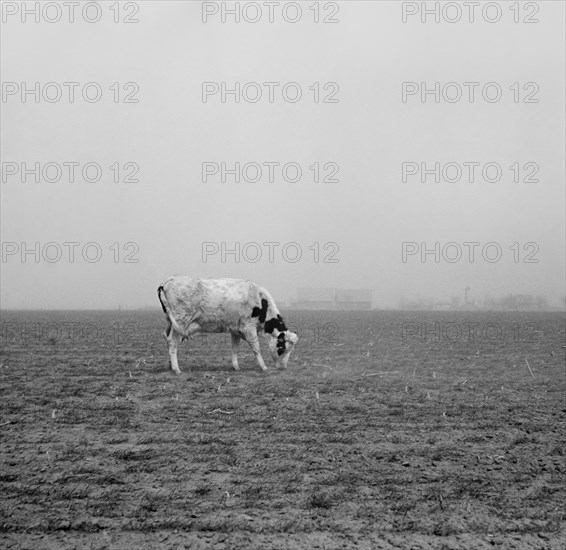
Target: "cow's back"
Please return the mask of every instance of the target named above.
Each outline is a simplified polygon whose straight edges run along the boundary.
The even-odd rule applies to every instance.
[[[198,324],[206,332],[220,332],[228,330],[240,330],[244,322],[248,321],[253,307],[261,303],[258,286],[251,281],[236,279],[197,279],[186,276],[174,276],[167,279],[162,285],[166,294],[172,314],[183,329],[187,329],[191,321]]]

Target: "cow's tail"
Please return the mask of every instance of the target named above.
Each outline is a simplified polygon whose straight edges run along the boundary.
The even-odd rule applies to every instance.
[[[179,334],[184,337],[185,336],[185,332],[179,325],[172,314],[167,298],[163,285],[160,285],[157,290],[158,295],[162,308],[164,312],[168,318],[174,330]]]

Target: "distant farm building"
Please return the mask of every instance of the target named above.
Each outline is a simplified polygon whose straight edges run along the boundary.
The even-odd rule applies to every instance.
[[[345,289],[327,288],[323,289],[319,288],[312,289],[308,288],[299,288],[297,292],[298,299],[293,305],[294,309],[317,310],[370,310],[372,306],[372,290],[366,289]]]

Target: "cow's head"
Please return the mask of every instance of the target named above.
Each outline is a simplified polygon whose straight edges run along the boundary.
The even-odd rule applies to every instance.
[[[269,348],[273,359],[277,367],[286,367],[290,356],[298,340],[298,335],[287,329],[281,316],[277,315],[278,316],[265,322],[265,331],[269,336]]]
[[[298,336],[293,331],[287,330],[280,332],[276,328],[269,338],[269,348],[276,366],[286,368],[290,356],[298,340]]]

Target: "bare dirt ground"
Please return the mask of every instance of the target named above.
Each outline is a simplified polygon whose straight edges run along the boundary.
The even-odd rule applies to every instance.
[[[565,435],[566,412],[565,317],[559,313],[291,312],[286,317],[301,339],[286,371],[259,372],[243,343],[240,372],[231,371],[229,340],[224,336],[200,336],[180,348],[181,377],[168,372],[161,312],[4,312],[2,327],[1,397],[0,546],[7,548],[139,548],[289,549],[386,548],[564,548],[566,538]]]

